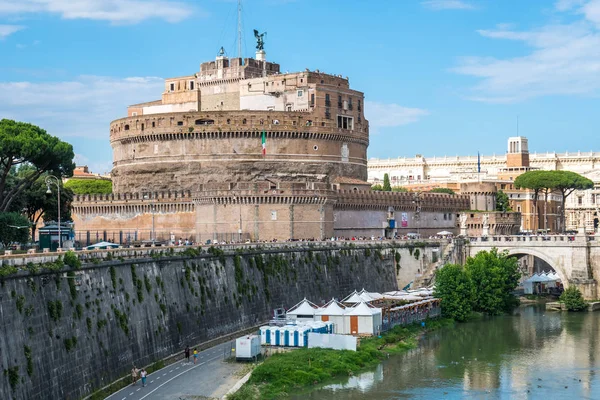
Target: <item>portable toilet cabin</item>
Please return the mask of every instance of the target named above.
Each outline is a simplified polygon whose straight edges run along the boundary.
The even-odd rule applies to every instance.
[[[271,336],[270,331],[272,327],[270,326],[264,326],[259,328],[260,331],[261,345],[265,345],[270,344],[271,340]]]
[[[308,333],[310,332],[310,328],[303,326],[297,328],[298,340],[298,347],[307,347],[308,345]]]
[[[346,326],[344,315],[346,311],[346,306],[339,302],[333,299],[330,301],[320,309],[316,312],[316,321],[320,318],[321,322],[330,323],[332,326],[329,333],[348,334]]]
[[[277,327],[270,327],[270,343],[268,343],[272,346],[279,346],[280,340],[279,328]]]
[[[297,329],[293,326],[284,326],[281,331],[283,332],[283,346],[289,347],[293,345],[293,332]]]
[[[315,314],[319,307],[305,298],[303,300],[288,310],[286,314],[290,319],[295,320],[300,322],[311,321],[315,320]]]
[[[382,318],[381,309],[375,307],[364,302],[360,302],[353,307],[349,308],[345,314],[349,328],[349,333],[353,335],[364,334],[374,335],[379,333],[381,329]]]

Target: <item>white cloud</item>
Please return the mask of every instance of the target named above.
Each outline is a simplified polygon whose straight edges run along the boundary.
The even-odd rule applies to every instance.
[[[109,140],[109,121],[126,116],[126,109],[128,105],[160,98],[163,88],[163,79],[155,77],[114,78],[99,76],[81,76],[72,81],[35,83],[29,82],[0,82],[0,114],[5,118],[31,122],[42,127],[52,134],[61,137],[77,136]]]
[[[369,101],[365,101],[365,115],[373,132],[377,132],[378,128],[387,127],[396,127],[416,122],[423,117],[430,113],[424,109],[404,107],[393,103],[389,104]]]
[[[445,10],[471,10],[476,8],[471,4],[462,0],[428,0],[423,2],[422,0],[421,5],[428,9],[436,11]]]
[[[5,38],[12,34],[21,30],[25,28],[24,26],[18,25],[0,25],[0,40]]]
[[[505,58],[483,57],[463,57],[452,71],[477,78],[479,82],[472,89],[472,93],[467,96],[476,101],[493,102],[515,102],[535,97],[549,95],[600,95],[600,0],[589,0],[584,2],[572,1],[563,1],[556,4],[557,12],[573,11],[582,18],[568,24],[550,24],[537,29],[521,31],[499,28],[492,30],[478,30],[479,34],[487,38],[499,40],[511,40],[523,43],[531,48],[528,54],[522,56]]]
[[[33,13],[48,13],[60,15],[63,19],[80,19],[103,20],[118,24],[135,24],[147,19],[156,18],[163,19],[169,22],[178,22],[190,16],[193,8],[181,2],[166,0],[0,0],[0,15],[20,16]]]

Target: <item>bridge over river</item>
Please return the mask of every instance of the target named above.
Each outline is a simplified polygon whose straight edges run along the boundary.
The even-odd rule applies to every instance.
[[[600,278],[600,237],[594,236],[587,236],[581,233],[576,235],[521,236],[493,236],[469,237],[465,247],[465,256],[473,256],[482,251],[488,251],[496,247],[499,251],[507,251],[509,255],[513,255],[518,257],[527,256],[536,257],[544,261],[554,269],[559,276],[565,288],[573,285],[579,288],[586,299],[598,299],[597,283]]]

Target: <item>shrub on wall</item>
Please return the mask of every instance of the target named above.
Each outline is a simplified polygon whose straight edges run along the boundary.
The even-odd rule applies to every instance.
[[[92,180],[88,179],[70,179],[63,185],[67,188],[70,188],[74,193],[79,195],[92,194],[108,194],[112,193],[112,182],[108,180],[104,180],[96,179]]]
[[[574,287],[575,286],[571,286],[563,292],[560,297],[560,301],[564,303],[568,311],[582,311],[587,309],[587,304],[584,300],[582,295],[578,288]]]

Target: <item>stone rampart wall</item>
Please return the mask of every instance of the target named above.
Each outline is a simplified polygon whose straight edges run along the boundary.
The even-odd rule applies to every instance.
[[[0,362],[5,373],[0,378],[0,399],[78,399],[128,373],[132,365],[145,366],[183,349],[268,320],[274,307],[290,307],[305,297],[319,304],[334,297],[341,298],[353,290],[364,287],[370,291],[396,290],[395,248],[358,245],[343,246],[254,248],[228,253],[216,250],[193,257],[182,257],[177,254],[134,259],[125,258],[125,253],[110,250],[112,260],[89,260],[82,269],[69,272],[37,273],[5,277],[0,288]]]

